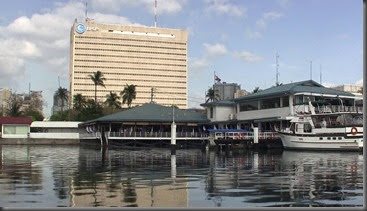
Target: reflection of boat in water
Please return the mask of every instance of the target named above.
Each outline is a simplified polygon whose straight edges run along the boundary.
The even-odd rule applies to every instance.
[[[311,110],[311,114],[298,115],[292,119],[290,127],[283,131],[279,131],[278,133],[282,141],[284,148],[322,150],[359,150],[363,148],[363,114],[355,112],[341,112],[319,113],[317,114]],[[309,107],[312,107],[311,103]]]

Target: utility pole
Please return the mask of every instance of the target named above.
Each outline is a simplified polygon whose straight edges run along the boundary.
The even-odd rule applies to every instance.
[[[279,63],[278,62],[279,56],[277,52],[276,54],[276,85],[279,85],[279,72],[278,67],[279,69]]]

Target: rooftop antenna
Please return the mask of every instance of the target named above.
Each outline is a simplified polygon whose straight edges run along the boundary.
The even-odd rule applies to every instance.
[[[58,75],[58,81],[59,87],[61,87],[60,84],[60,77]]]
[[[154,27],[157,27],[157,0],[155,0],[155,8],[154,12],[155,14],[155,18]]]
[[[320,84],[322,84],[322,67],[320,63]]]
[[[312,80],[312,61],[310,61],[310,80]]]
[[[85,21],[88,22],[88,16],[87,15],[88,11],[87,0],[85,3]]]
[[[279,65],[278,63],[279,55],[280,54],[276,53],[276,85],[279,85],[279,77],[278,79],[279,75],[279,69],[278,71]]]

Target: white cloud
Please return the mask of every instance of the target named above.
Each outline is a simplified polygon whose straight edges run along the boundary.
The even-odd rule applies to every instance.
[[[227,54],[227,50],[225,46],[226,45],[220,44],[218,43],[213,45],[206,43],[202,44],[204,45],[206,54],[209,57],[213,57],[222,56]]]
[[[338,86],[337,84],[329,82],[324,82],[321,84],[325,87],[330,88]]]
[[[199,58],[192,58],[188,60],[189,66],[194,69],[202,69],[208,67],[209,67],[209,61],[205,58],[197,59]]]
[[[258,20],[256,22],[256,26],[260,28],[266,28],[267,25],[269,21],[272,21],[280,18],[284,16],[282,13],[276,12],[266,12],[268,13],[263,13],[262,17]]]
[[[258,31],[252,30],[249,28],[248,27],[245,31],[245,34],[246,38],[251,39],[258,39],[262,37],[262,33]]]
[[[235,16],[239,17],[244,15],[246,12],[246,8],[244,7],[242,7],[232,3],[231,4],[229,0],[206,0],[206,2],[210,5],[207,7],[207,11],[216,13],[217,14],[221,15],[225,14],[226,15]]]
[[[17,80],[12,80],[10,79],[16,78],[20,79],[20,76],[24,74],[25,67],[25,63],[23,59],[21,59],[11,56],[0,56],[0,84],[3,86],[15,86],[13,85],[17,83]]]
[[[101,11],[116,13],[121,11],[121,9],[129,7],[142,7],[151,13],[154,13],[155,4],[154,0],[91,0],[90,3],[94,9],[103,10]],[[157,0],[157,13],[160,14],[174,14],[182,10],[183,6],[186,4],[187,0]]]
[[[355,83],[355,85],[362,86],[363,86],[363,78],[359,80]]]
[[[249,63],[255,63],[260,62],[264,60],[264,58],[258,55],[257,55],[254,53],[247,51],[243,51],[241,52],[236,52],[235,51],[234,56],[237,58],[241,59],[246,62]]]

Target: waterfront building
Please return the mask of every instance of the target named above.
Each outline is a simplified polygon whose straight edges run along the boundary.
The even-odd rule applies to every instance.
[[[33,121],[30,126],[30,137],[31,141],[44,144],[54,142],[58,139],[57,144],[79,144],[79,132],[78,125],[82,122],[68,121]]]
[[[17,139],[22,138],[27,138],[29,134],[30,130],[30,127],[32,120],[30,117],[0,117],[0,138],[4,139],[13,138]],[[1,142],[0,140],[0,144],[3,143],[3,139]]]
[[[184,109],[179,109],[161,105],[152,102],[129,109],[79,124],[81,130],[80,135],[80,139],[100,139],[103,141],[106,139],[117,139],[134,140],[138,139],[147,140],[171,140],[171,126],[173,121],[175,122],[177,135],[177,139],[186,139],[188,138],[197,140],[202,139],[202,137],[205,132],[205,126],[209,121],[205,114]]]
[[[355,109],[362,113],[362,98],[349,92],[337,90],[325,87],[312,80],[303,81],[276,86],[245,96],[231,100],[225,100],[200,104],[207,109],[207,117],[211,122],[213,128],[222,129],[251,129],[256,126],[259,128],[259,131],[274,131],[276,128],[281,129],[289,126],[289,121],[298,113],[310,113],[308,103],[310,102],[320,111],[326,112],[330,109],[337,110],[344,106],[347,111]]]
[[[106,99],[106,95],[111,91],[120,94],[126,84],[132,84],[136,85],[136,99],[132,101],[132,106],[136,106],[153,101],[159,104],[169,106],[174,104],[183,109],[187,108],[187,46],[188,36],[185,30],[152,27],[105,24],[88,21],[84,23],[75,22],[71,28],[70,39],[70,68],[69,72],[70,82],[70,98],[69,103],[72,104],[72,97],[79,93],[93,100],[95,87],[89,76],[95,72],[100,71],[106,79],[104,82],[105,87],[98,87],[97,97],[97,101],[102,102]]]
[[[241,86],[236,83],[230,83],[222,82],[224,83],[218,82],[220,83],[216,83],[212,86],[215,91],[219,96],[219,100],[230,100],[235,98],[236,97],[236,93],[241,90]]]
[[[68,102],[64,100],[64,106],[62,106],[62,102],[61,98],[57,95],[57,91],[56,91],[53,97],[53,102],[52,113],[50,114],[54,115],[56,113],[61,112],[61,110],[66,111],[66,110],[70,108],[69,107]],[[69,98],[70,93],[68,90],[67,92],[68,100]]]
[[[9,104],[8,103],[10,99],[11,95],[11,91],[8,89],[4,88],[0,88],[0,114],[4,115],[5,114],[7,109],[9,108]]]

